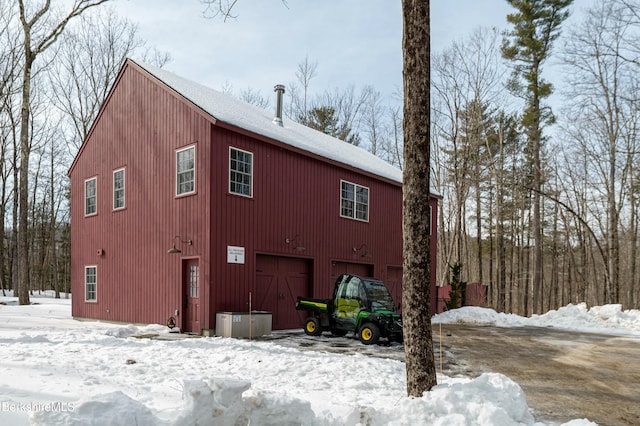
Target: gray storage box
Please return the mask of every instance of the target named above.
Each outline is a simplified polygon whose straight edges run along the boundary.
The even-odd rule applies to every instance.
[[[251,312],[216,312],[216,335],[223,337],[238,337],[253,338],[272,333],[272,313],[265,311],[253,311]]]

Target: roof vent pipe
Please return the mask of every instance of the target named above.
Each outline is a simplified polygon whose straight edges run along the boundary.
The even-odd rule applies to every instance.
[[[274,90],[276,93],[276,105],[275,118],[273,119],[273,123],[283,127],[282,113],[283,99],[283,95],[285,91],[285,86],[281,84],[274,85]]]

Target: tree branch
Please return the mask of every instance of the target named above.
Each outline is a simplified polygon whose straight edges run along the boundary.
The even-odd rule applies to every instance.
[[[233,15],[232,12],[238,1],[239,0],[201,0],[202,4],[207,5],[203,14],[207,19],[212,19],[221,16],[225,23],[229,18],[236,19],[238,15]],[[288,5],[287,0],[281,0],[283,5],[288,9]]]

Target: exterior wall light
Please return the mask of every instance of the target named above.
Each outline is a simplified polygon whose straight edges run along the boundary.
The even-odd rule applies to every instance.
[[[194,243],[191,239],[185,240],[187,241],[182,241],[180,236],[175,236],[173,240],[173,242],[172,247],[166,252],[169,254],[177,254],[182,252],[180,249],[176,248],[176,239],[183,244],[190,246]]]
[[[297,241],[299,237],[299,234],[296,234],[295,237],[291,238],[285,238],[285,244],[289,245]],[[304,251],[306,248],[303,246],[299,244],[293,247],[293,249],[297,251]]]
[[[361,255],[361,257],[370,258],[372,257],[372,253],[368,252],[366,244],[362,243],[359,247],[353,247],[352,250],[355,253],[359,252],[360,250],[364,250],[364,251]]]

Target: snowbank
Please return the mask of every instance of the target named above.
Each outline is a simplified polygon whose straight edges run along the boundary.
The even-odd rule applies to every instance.
[[[613,304],[593,307],[588,309],[585,303],[575,304],[570,304],[557,310],[552,310],[542,315],[533,315],[529,318],[511,314],[498,313],[492,309],[476,307],[465,307],[445,312],[432,318],[434,323],[468,323],[493,325],[503,327],[519,327],[523,326],[536,327],[547,327],[575,331],[635,336],[640,335],[640,310],[622,310],[621,304]]]
[[[38,411],[31,414],[31,424],[45,426],[54,424],[61,426],[84,425],[119,425],[123,424],[150,425],[214,425],[227,426],[255,424],[260,425],[381,425],[467,425],[471,424],[490,425],[534,424],[521,388],[510,379],[499,374],[485,374],[474,380],[466,380],[443,378],[444,382],[421,398],[400,397],[394,406],[379,406],[357,405],[351,408],[345,416],[337,418],[328,411],[317,414],[311,409],[310,402],[289,395],[285,392],[252,390],[250,381],[220,378],[201,380],[184,380],[183,385],[185,401],[182,408],[173,413],[170,419],[163,419],[155,415],[147,406],[119,391],[84,398],[70,411]]]
[[[195,338],[180,340],[142,339],[132,336],[143,334],[161,334],[169,331],[166,327],[156,325],[146,327],[75,321],[70,318],[70,299],[33,298],[34,305],[18,306],[12,297],[0,299],[0,325],[0,424],[33,425],[188,425],[192,424],[237,425],[410,425],[423,424],[446,425],[539,425],[532,416],[521,387],[506,376],[495,374],[485,374],[473,380],[438,376],[438,386],[420,398],[406,398],[405,364],[398,360],[350,354],[306,351],[266,341],[252,341],[224,338]],[[582,321],[597,316],[601,322],[634,327],[636,314],[617,311],[613,306],[586,311],[572,306],[545,317],[552,323],[561,323],[563,316],[579,315]],[[479,317],[484,321],[522,324],[526,319],[500,315],[476,308],[466,308],[439,316],[438,321]],[[574,420],[571,425],[593,424],[585,420]]]

